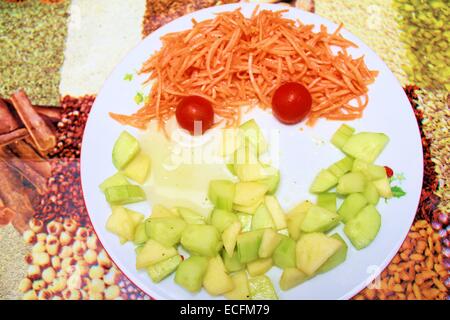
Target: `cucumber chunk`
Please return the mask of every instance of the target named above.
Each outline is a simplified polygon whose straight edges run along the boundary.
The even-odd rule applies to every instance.
[[[181,237],[181,243],[184,248],[194,255],[199,255],[208,257],[212,257],[216,255],[221,250],[222,246],[220,235],[218,231],[214,226],[208,225],[188,225],[184,230]]]
[[[253,205],[262,199],[267,191],[267,186],[256,182],[238,182],[236,185],[236,190],[233,202],[238,205],[245,206],[251,206]]]
[[[150,171],[151,163],[150,159],[147,155],[141,152],[136,156],[127,164],[123,170],[123,173],[129,178],[135,181],[140,184],[144,184],[148,176]]]
[[[375,238],[379,231],[381,224],[381,217],[374,205],[368,205],[354,217],[348,221],[344,228],[344,231],[352,243],[355,248],[359,250],[364,248],[368,246]]]
[[[297,286],[309,279],[309,278],[305,273],[300,270],[296,268],[287,268],[285,269],[284,269],[279,282],[280,288],[285,291]]]
[[[346,223],[352,218],[358,214],[367,204],[367,200],[362,194],[358,193],[348,195],[338,210],[338,214],[339,214],[343,222]]]
[[[336,208],[337,194],[335,193],[322,193],[317,195],[317,205],[332,212],[336,212]]]
[[[149,238],[155,240],[164,245],[168,247],[174,246],[180,242],[181,236],[183,232],[187,225],[183,219],[179,218],[151,218],[146,221],[146,233]]]
[[[250,298],[250,294],[247,275],[245,271],[241,271],[231,275],[232,280],[234,284],[234,289],[224,294],[224,295],[227,299],[234,300],[249,300]]]
[[[168,276],[174,272],[182,261],[181,255],[177,255],[173,257],[150,266],[147,268],[147,272],[154,283],[157,283],[161,281]]]
[[[261,204],[259,208],[256,211],[252,219],[252,230],[255,230],[269,228],[275,228],[275,225],[271,215],[267,208],[265,204]]]
[[[347,156],[342,159],[338,161],[331,165],[328,169],[332,174],[339,178],[343,175],[351,170],[352,170],[354,160],[351,157]]]
[[[203,215],[199,214],[188,208],[181,207],[177,207],[177,211],[187,224],[205,224],[205,218]]]
[[[181,262],[177,269],[175,276],[175,282],[182,287],[191,292],[198,292],[202,287],[203,280],[207,270],[208,266],[208,258],[204,257],[196,256],[192,256],[187,259]]]
[[[221,257],[218,255],[209,260],[207,269],[205,275],[203,279],[203,285],[208,293],[214,296],[220,295],[230,291],[234,288],[234,283],[231,278],[227,273]]]
[[[130,185],[129,181],[127,179],[122,173],[118,172],[117,173],[105,179],[99,186],[99,187],[103,193],[106,189],[110,187],[121,186],[126,185]]]
[[[272,255],[273,261],[276,266],[282,269],[288,268],[296,266],[296,242],[291,238],[281,235],[282,239]]]
[[[224,250],[222,252],[222,257],[225,267],[228,272],[235,272],[244,269],[245,265],[240,262],[239,257],[236,251],[236,249],[231,256]]]
[[[177,210],[169,209],[161,205],[157,204],[155,205],[153,205],[151,211],[151,218],[174,218],[179,217],[178,211]]]
[[[140,150],[140,146],[138,140],[126,131],[123,131],[115,142],[112,153],[112,161],[115,167],[119,170],[123,169],[126,165],[132,161],[134,157],[138,154]]]
[[[259,154],[266,152],[268,148],[268,144],[263,134],[262,135],[262,131],[254,119],[251,119],[240,125],[241,133],[243,136],[243,138],[247,140],[255,146],[256,146],[257,152]]]
[[[345,261],[346,259],[348,248],[347,244],[345,242],[340,235],[336,233],[336,234],[331,235],[331,239],[332,238],[339,240],[342,244],[342,246],[329,258],[328,259],[316,272],[318,274],[327,272],[336,267]]]
[[[338,251],[342,244],[339,240],[329,237],[322,233],[309,233],[301,236],[296,246],[296,266],[298,268],[309,276],[313,275],[328,259]]]
[[[325,170],[321,170],[314,180],[310,188],[310,192],[313,193],[321,193],[326,191],[330,189],[335,186],[338,182],[338,178],[334,175],[328,170],[324,169]]]
[[[382,179],[387,177],[385,168],[382,166],[375,165],[364,161],[359,159],[355,159],[354,164],[353,162],[352,172],[361,172],[370,180],[375,180]]]
[[[225,210],[218,209],[214,209],[211,215],[211,224],[221,233],[230,225],[238,220],[237,216],[233,213]]]
[[[367,179],[362,173],[358,172],[351,172],[342,176],[339,180],[338,184],[336,188],[337,193],[344,195],[346,194],[355,193],[359,193],[364,191],[367,183]]]
[[[363,193],[364,197],[367,199],[368,203],[373,205],[377,205],[378,202],[380,197],[377,189],[373,183],[372,182],[368,182],[366,188]]]
[[[311,207],[312,203],[308,201],[304,201],[291,210],[287,215],[287,223],[289,234],[294,240],[298,240],[300,236],[301,232],[301,225],[308,211]]]
[[[258,259],[259,258],[258,254],[261,241],[264,230],[257,230],[253,231],[242,233],[238,236],[237,241],[237,252],[241,263],[247,263]]]
[[[267,276],[263,275],[248,279],[251,300],[278,300],[278,297],[270,279]]]
[[[108,203],[112,205],[121,205],[139,202],[146,199],[145,191],[144,193],[143,189],[136,185],[122,185],[120,186],[108,187],[105,191],[105,196]]]
[[[233,204],[233,200],[235,196],[235,185],[232,181],[224,180],[212,180],[209,185],[208,196],[209,200],[213,203],[216,208],[231,211]]]
[[[272,268],[273,264],[273,262],[272,258],[268,257],[269,258],[261,258],[257,260],[248,263],[247,266],[247,270],[250,276],[256,276],[263,275]]]
[[[342,148],[348,140],[353,134],[355,130],[355,129],[345,124],[342,124],[334,134],[331,139],[331,143],[335,146],[340,149],[342,149]]]
[[[136,269],[143,269],[177,255],[178,254],[177,250],[173,247],[167,247],[154,240],[149,239],[142,248],[139,252],[136,257]]]
[[[271,257],[273,253],[280,243],[282,239],[282,236],[272,229],[265,229],[262,238],[258,253],[258,254],[260,258],[266,258]]]
[[[148,239],[146,232],[145,222],[142,222],[136,226],[133,240],[134,244],[139,245],[141,245],[145,243]]]
[[[392,191],[390,185],[388,177],[383,179],[375,180],[374,179],[373,184],[381,197],[387,198],[391,198],[393,195],[392,196]]]
[[[268,189],[267,194],[272,195],[275,193],[279,185],[280,179],[280,171],[275,169],[273,169],[272,174],[271,174],[267,177],[261,180],[256,181],[260,183],[266,185]]]
[[[233,205],[233,209],[236,211],[253,215],[262,203],[263,203],[264,199],[262,198],[255,203],[255,204],[248,206],[244,206],[235,204]]]
[[[309,209],[306,214],[304,218],[300,228],[302,232],[325,232],[335,227],[339,223],[340,219],[339,215],[336,213],[323,208],[318,206],[313,205]]]
[[[342,151],[356,159],[359,159],[372,164],[383,150],[389,141],[388,136],[382,133],[364,132],[360,132],[350,137],[343,147],[342,146]]]

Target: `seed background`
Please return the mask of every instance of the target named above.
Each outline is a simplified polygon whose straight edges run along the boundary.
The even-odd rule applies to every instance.
[[[25,89],[35,104],[60,106],[63,112],[57,127],[58,145],[52,152],[52,177],[48,180],[49,192],[41,198],[34,219],[30,223],[30,229],[21,235],[10,225],[0,228],[0,299],[151,299],[130,283],[111,261],[93,233],[80,193],[79,164],[80,146],[85,123],[96,94],[114,66],[144,37],[162,25],[188,12],[215,5],[238,1],[198,0],[127,0],[62,0],[52,4],[44,4],[38,0],[15,1],[0,0],[0,96],[6,97],[19,88]],[[425,159],[425,174],[421,200],[414,223],[400,251],[375,284],[356,295],[353,299],[448,299],[450,256],[448,216],[450,209],[449,168],[450,138],[449,84],[450,74],[449,58],[450,28],[446,22],[450,20],[450,10],[443,0],[333,0],[295,0],[282,3],[316,13],[337,23],[341,22],[380,55],[404,87],[416,115],[421,130]],[[253,0],[252,2],[280,2],[268,0]]]

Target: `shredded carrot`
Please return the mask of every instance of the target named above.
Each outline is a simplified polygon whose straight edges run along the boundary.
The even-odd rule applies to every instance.
[[[307,25],[282,17],[283,11],[255,10],[250,18],[246,18],[237,10],[232,12],[220,13],[213,19],[198,22],[193,20],[193,27],[189,30],[167,34],[161,38],[163,44],[161,49],[144,63],[140,73],[150,75],[145,83],[151,83],[151,88],[144,106],[133,115],[122,115],[111,113],[111,117],[123,124],[127,124],[139,128],[145,128],[151,120],[157,120],[160,126],[173,116],[183,96],[198,95],[210,101],[219,120],[230,126],[238,125],[244,105],[252,108],[257,104],[262,108],[269,108],[272,95],[280,84],[290,81],[297,81],[306,86],[312,95],[312,109],[308,117],[308,124],[312,125],[320,118],[335,120],[348,120],[360,118],[368,102],[368,85],[374,82],[377,72],[368,69],[364,62],[364,57],[354,58],[348,54],[347,48],[357,46],[340,35],[342,24],[332,34],[321,24],[319,32],[313,32],[314,25]]]

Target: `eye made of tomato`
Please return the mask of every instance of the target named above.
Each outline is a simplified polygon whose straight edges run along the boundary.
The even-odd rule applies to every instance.
[[[312,103],[312,97],[306,87],[299,83],[295,82],[289,82],[281,85],[275,92],[272,99],[272,110],[275,117],[281,122],[287,124],[295,124],[301,122],[307,116],[311,109]]]
[[[197,96],[185,96],[181,101],[177,107],[176,112],[176,118],[179,125],[184,129],[188,130],[192,134],[203,134],[207,130],[211,128],[214,122],[214,111],[211,103],[207,100],[201,97]]]

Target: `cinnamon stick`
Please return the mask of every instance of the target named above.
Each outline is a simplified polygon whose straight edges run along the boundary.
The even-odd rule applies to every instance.
[[[50,121],[50,122],[55,123],[61,120],[61,116],[62,110],[61,112],[61,107],[57,106],[49,106],[33,105],[33,107],[36,111],[39,114],[43,117]],[[4,103],[11,108],[13,108],[11,99],[3,99]]]
[[[23,90],[19,90],[12,95],[11,100],[15,110],[24,124],[38,149],[44,152],[48,152],[54,148],[56,144],[56,137],[52,129],[46,122],[37,112],[33,107],[30,101]]]
[[[41,195],[45,194],[47,190],[47,179],[40,174],[25,162],[17,157],[7,148],[2,148],[0,151],[0,156],[2,156],[4,162],[11,168],[17,170],[20,175],[35,187],[36,191]]]
[[[31,167],[40,174],[48,179],[51,175],[51,166],[50,162],[42,157],[33,147],[24,140],[20,140],[15,142],[8,145],[8,149],[12,151],[17,157],[23,160]]]
[[[27,129],[25,128],[21,128],[7,133],[0,134],[0,146],[4,146],[19,140],[26,138],[29,134]]]
[[[12,113],[11,113],[10,109],[6,103],[1,99],[0,100],[0,134],[8,133],[17,129],[20,127],[19,123]]]
[[[34,211],[29,199],[23,192],[23,187],[20,180],[4,161],[5,160],[0,159],[0,196],[6,206],[16,213],[12,221],[12,223],[19,232],[23,232],[28,229],[28,223],[33,215]]]

